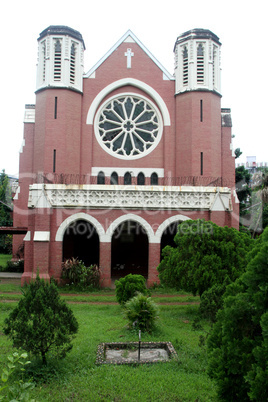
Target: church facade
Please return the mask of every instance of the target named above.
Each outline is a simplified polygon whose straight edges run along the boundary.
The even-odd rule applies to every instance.
[[[226,225],[239,228],[239,206],[235,192],[235,160],[231,143],[231,109],[221,109],[221,43],[215,34],[205,29],[194,29],[179,36],[174,45],[175,64],[174,75],[169,73],[130,30],[88,72],[84,74],[84,57],[85,45],[80,32],[65,26],[50,26],[39,34],[38,47],[36,105],[25,105],[24,134],[20,158],[19,186],[14,201],[14,226],[27,228],[27,235],[14,235],[14,253],[24,242],[24,257],[25,265],[22,283],[30,281],[37,273],[45,279],[60,278],[62,262],[67,258],[76,257],[88,264],[96,264],[101,268],[102,286],[110,286],[113,279],[131,273],[138,273],[146,276],[149,287],[158,281],[157,268],[160,261],[162,248],[172,242],[178,223],[191,219],[204,218],[222,226]]]

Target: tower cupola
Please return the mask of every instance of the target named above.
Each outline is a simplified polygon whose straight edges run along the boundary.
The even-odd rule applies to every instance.
[[[203,90],[214,91],[220,94],[221,90],[221,79],[220,52],[221,44],[218,37],[212,32],[209,29],[196,29],[190,30],[178,36],[174,47],[175,59],[175,66],[176,94],[188,91]]]
[[[83,70],[85,45],[81,34],[77,31],[66,26],[58,25],[52,25],[41,32],[38,39],[38,52],[37,75],[36,91],[49,87],[56,88],[66,88],[82,92],[83,90]]]

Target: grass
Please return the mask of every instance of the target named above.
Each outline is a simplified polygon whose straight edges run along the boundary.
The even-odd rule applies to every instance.
[[[6,254],[0,254],[0,272],[3,270],[1,269],[5,269],[7,265],[7,262],[12,259],[12,255]]]
[[[178,354],[178,361],[140,366],[95,365],[97,347],[100,342],[116,342],[137,341],[138,337],[136,333],[125,328],[127,323],[124,317],[120,305],[115,305],[70,304],[72,309],[79,323],[79,331],[73,343],[73,349],[63,361],[57,361],[49,360],[47,368],[40,368],[39,364],[31,358],[30,374],[36,382],[36,387],[31,393],[31,397],[39,401],[134,401],[210,401],[217,401],[215,383],[209,379],[206,373],[207,357],[205,348],[198,345],[200,335],[204,336],[209,329],[209,325],[206,321],[202,321],[204,330],[193,331],[192,323],[197,316],[198,306],[164,305],[159,306],[160,312],[156,330],[151,334],[142,333],[142,341],[171,341]],[[1,331],[4,320],[14,307],[15,303],[0,302],[0,366],[6,364],[7,356],[13,352],[11,342]],[[97,297],[111,300],[114,296],[107,296],[107,292],[99,292]],[[169,302],[174,302],[174,295],[170,295]],[[78,298],[85,297],[85,294],[79,294]]]

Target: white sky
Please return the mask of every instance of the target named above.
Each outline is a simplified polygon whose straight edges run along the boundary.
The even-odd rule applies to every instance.
[[[244,162],[247,156],[257,156],[257,162],[268,161],[268,135],[267,131],[268,105],[267,97],[268,91],[267,11],[267,1],[229,0],[222,1],[216,0],[167,0],[163,1],[151,0],[84,0],[50,0],[14,0],[3,4],[0,9],[1,58],[0,69],[1,84],[0,131],[0,172],[3,168],[10,175],[18,175],[19,151],[23,136],[23,121],[25,104],[35,103],[35,95],[37,48],[37,39],[41,31],[51,25],[66,25],[79,31],[82,35],[86,45],[85,58],[85,73],[130,29],[169,72],[173,75],[174,69],[173,47],[178,35],[190,29],[197,28],[209,29],[218,36],[222,44],[222,107],[231,107],[234,139],[234,148],[240,147],[244,154],[237,161]]]

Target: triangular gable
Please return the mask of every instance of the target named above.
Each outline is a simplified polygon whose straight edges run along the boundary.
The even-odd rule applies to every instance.
[[[141,48],[156,65],[162,70],[163,74],[163,79],[168,80],[175,80],[174,76],[169,73],[162,65],[152,54],[140,41],[133,33],[131,30],[128,30],[115,44],[90,70],[86,73],[84,74],[84,78],[94,77],[94,73],[103,62],[117,49],[119,45],[124,42],[131,43],[137,43]]]

